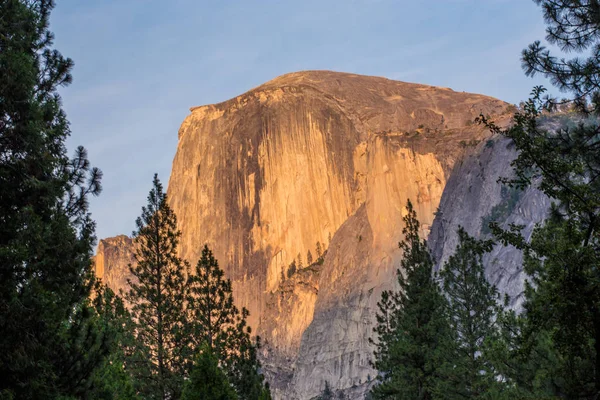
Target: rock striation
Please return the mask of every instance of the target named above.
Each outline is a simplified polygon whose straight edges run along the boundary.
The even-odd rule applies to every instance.
[[[508,213],[514,220],[529,223],[539,217],[538,207],[545,202],[539,194],[529,193],[515,200],[495,182],[500,171],[508,171],[512,152],[503,141],[489,138],[489,133],[471,122],[482,112],[506,124],[509,120],[508,104],[486,96],[368,76],[324,71],[310,71],[286,74],[230,100],[217,104],[195,107],[182,124],[168,189],[169,202],[177,215],[181,232],[180,255],[194,264],[206,242],[213,250],[232,283],[237,304],[251,310],[251,324],[263,339],[261,357],[276,398],[307,400],[318,395],[326,383],[354,398],[360,398],[376,375],[369,364],[373,351],[369,343],[381,292],[394,286],[400,255],[398,247],[407,198],[412,200],[438,260],[444,261],[457,243],[452,231],[461,223],[477,234],[483,234],[483,222],[492,211]],[[96,263],[97,274],[117,289],[123,286],[132,247],[126,236],[100,241]],[[515,252],[499,249],[489,257],[489,276],[517,298],[523,284]],[[305,261],[308,252],[316,256],[316,242],[328,251],[321,260],[288,276],[288,266],[299,257]],[[504,212],[499,205],[511,199],[511,206]]]

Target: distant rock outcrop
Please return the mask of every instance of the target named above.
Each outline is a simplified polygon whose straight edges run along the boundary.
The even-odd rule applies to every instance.
[[[128,267],[129,264],[134,262],[133,251],[133,243],[132,239],[124,235],[114,237],[100,240],[98,246],[94,262],[95,266],[95,274],[117,294],[121,291],[126,292],[128,289],[127,279],[131,277]]]
[[[178,218],[181,235],[180,255],[195,264],[205,243],[211,247],[233,284],[236,303],[251,310],[251,324],[263,339],[262,360],[277,399],[309,399],[319,394],[327,381],[333,388],[344,391],[355,398],[364,392],[376,374],[369,364],[373,350],[369,343],[375,319],[376,305],[382,291],[393,287],[401,253],[398,248],[407,198],[412,200],[426,236],[432,228],[433,249],[441,261],[453,247],[452,231],[462,218],[471,219],[479,234],[482,217],[504,198],[495,180],[497,169],[507,170],[511,155],[505,150],[496,156],[487,144],[489,133],[472,122],[481,112],[508,123],[507,103],[485,96],[380,78],[324,71],[309,71],[284,75],[233,99],[217,104],[193,108],[179,129],[179,140],[168,189],[169,201]],[[125,236],[99,242],[96,271],[112,286],[122,288],[131,254]],[[288,267],[299,255],[316,254],[317,241],[329,250],[324,259],[287,277]],[[516,271],[500,272],[491,265],[490,276],[516,293],[522,279]],[[510,212],[529,208],[522,203]],[[523,210],[525,219],[538,217]],[[497,260],[508,260],[498,249]],[[482,177],[470,177],[481,167]],[[507,147],[503,141],[494,141],[495,145]]]

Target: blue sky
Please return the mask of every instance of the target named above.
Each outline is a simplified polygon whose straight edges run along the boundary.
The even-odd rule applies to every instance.
[[[520,67],[519,52],[531,42],[544,37],[544,25],[539,8],[530,0],[234,0],[213,1],[203,0],[106,0],[98,1],[60,0],[51,19],[57,49],[75,61],[74,84],[61,90],[66,112],[71,122],[72,136],[68,143],[71,150],[81,143],[88,149],[90,160],[104,172],[102,196],[90,202],[99,238],[131,233],[151,185],[154,171],[167,184],[177,143],[177,132],[190,107],[223,101],[246,91],[281,74],[300,70],[323,69],[381,76],[392,79],[449,87],[455,90],[487,94],[513,103],[526,99],[533,85],[543,82],[525,77]]]

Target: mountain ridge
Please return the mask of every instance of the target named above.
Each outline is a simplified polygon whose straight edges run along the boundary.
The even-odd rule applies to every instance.
[[[447,184],[457,167],[467,156],[481,151],[491,134],[471,121],[481,113],[492,115],[502,124],[509,123],[508,104],[491,97],[373,77],[327,71],[307,71],[283,75],[224,102],[192,108],[179,129],[179,139],[168,188],[169,202],[178,217],[181,232],[180,255],[194,264],[204,242],[212,248],[227,276],[232,279],[236,303],[251,310],[250,324],[263,339],[262,359],[276,398],[308,399],[318,394],[327,380],[334,388],[358,394],[375,374],[369,363],[373,350],[368,342],[380,293],[395,286],[395,274],[401,255],[396,243],[401,239],[403,209],[408,198],[412,199],[423,226],[423,236],[428,235]],[[288,264],[314,250],[317,241],[330,249],[316,272],[287,280]],[[97,259],[97,272],[120,271],[127,253],[121,248],[112,261],[106,254]]]

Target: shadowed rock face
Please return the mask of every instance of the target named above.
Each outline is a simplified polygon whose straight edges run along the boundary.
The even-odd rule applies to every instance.
[[[469,152],[455,168],[448,181],[429,238],[429,246],[437,263],[437,268],[441,269],[458,244],[457,227],[462,226],[470,235],[480,238],[493,238],[487,226],[492,221],[497,221],[503,229],[508,229],[509,224],[523,225],[523,236],[529,240],[536,223],[543,221],[550,206],[550,200],[536,188],[530,187],[523,191],[497,183],[499,178],[513,176],[511,162],[517,155],[512,143],[509,139],[497,137],[486,140]],[[509,295],[511,307],[517,309],[521,308],[525,274],[522,268],[522,253],[511,247],[507,247],[497,244],[492,251],[484,256],[484,263],[486,267],[486,276],[491,283],[497,286],[501,293]]]
[[[468,196],[463,192],[458,193],[457,161],[485,147],[478,143],[489,134],[470,122],[481,113],[503,118],[508,104],[486,96],[455,92],[449,89],[393,81],[381,78],[323,71],[286,74],[224,103],[193,108],[179,129],[179,140],[168,189],[169,201],[177,216],[182,233],[180,255],[195,264],[205,242],[211,247],[233,284],[236,303],[251,310],[251,324],[264,341],[262,353],[266,372],[278,398],[308,399],[319,394],[326,382],[357,397],[375,373],[369,365],[373,348],[368,344],[381,291],[393,287],[400,254],[397,244],[401,238],[402,218],[408,197],[412,200],[427,236],[449,181],[457,181],[452,185],[454,196]],[[124,243],[121,251],[109,253],[105,240],[98,248],[97,269],[100,276],[109,276],[106,271],[126,271]],[[317,241],[329,250],[321,263],[283,279],[289,265],[299,254],[305,263],[308,250],[315,256]],[[437,251],[443,253],[451,247],[451,240],[438,232]],[[117,286],[123,279],[112,278]]]

